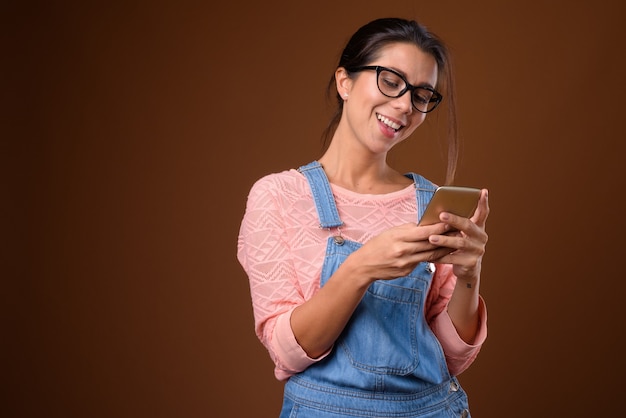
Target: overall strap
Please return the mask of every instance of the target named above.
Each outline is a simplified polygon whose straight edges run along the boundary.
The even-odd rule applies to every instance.
[[[414,180],[416,191],[417,205],[418,215],[418,222],[422,217],[426,207],[432,198],[437,186],[431,182],[420,175],[411,172],[404,175]]]
[[[330,185],[329,181],[321,165],[318,161],[314,161],[306,165],[302,166],[297,170],[307,178],[313,197],[320,222],[320,228],[332,228],[341,226],[343,223],[340,218],[338,212]]]

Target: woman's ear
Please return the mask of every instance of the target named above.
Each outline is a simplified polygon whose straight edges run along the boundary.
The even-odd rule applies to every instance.
[[[351,89],[352,85],[352,79],[350,78],[346,69],[340,66],[335,72],[335,78],[337,91],[340,96],[345,100],[347,99]]]

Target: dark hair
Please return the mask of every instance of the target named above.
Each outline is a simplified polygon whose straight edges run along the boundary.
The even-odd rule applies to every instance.
[[[413,20],[409,20],[398,18],[382,18],[370,22],[358,29],[352,36],[342,52],[337,68],[354,68],[372,63],[378,56],[381,49],[387,45],[400,42],[414,44],[422,51],[433,56],[437,64],[438,70],[438,84],[437,88],[444,96],[447,103],[448,115],[448,163],[446,177],[446,184],[452,183],[455,175],[459,149],[457,126],[455,91],[450,56],[445,44],[434,34],[428,31],[426,27]],[[334,73],[329,82],[327,93],[331,96],[335,91],[337,108],[323,134],[323,139],[326,144],[332,137],[339,123],[342,114],[343,100],[336,91]]]

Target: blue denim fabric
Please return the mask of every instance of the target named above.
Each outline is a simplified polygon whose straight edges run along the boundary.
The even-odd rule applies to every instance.
[[[425,320],[424,307],[433,273],[430,263],[420,263],[409,275],[392,280],[376,281],[370,286],[335,345],[332,352],[324,359],[289,379],[286,384],[281,418],[334,417],[469,417],[467,397],[456,379],[449,374],[442,348]],[[314,162],[300,168],[310,184],[322,227],[331,229],[342,225],[327,178],[319,163]],[[344,260],[360,247],[361,243],[329,237],[320,282],[322,287]],[[436,187],[418,174],[408,173],[415,183],[419,211],[418,220]]]

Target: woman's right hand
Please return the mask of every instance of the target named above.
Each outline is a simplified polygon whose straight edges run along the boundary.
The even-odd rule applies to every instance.
[[[345,262],[349,263],[353,261],[355,269],[359,271],[360,277],[366,278],[371,282],[382,279],[387,280],[408,275],[420,262],[436,260],[454,250],[448,248],[437,246],[428,241],[430,235],[442,235],[446,233],[448,227],[442,223],[425,226],[418,226],[414,223],[407,223],[387,230],[369,240],[357,251],[353,253]]]

